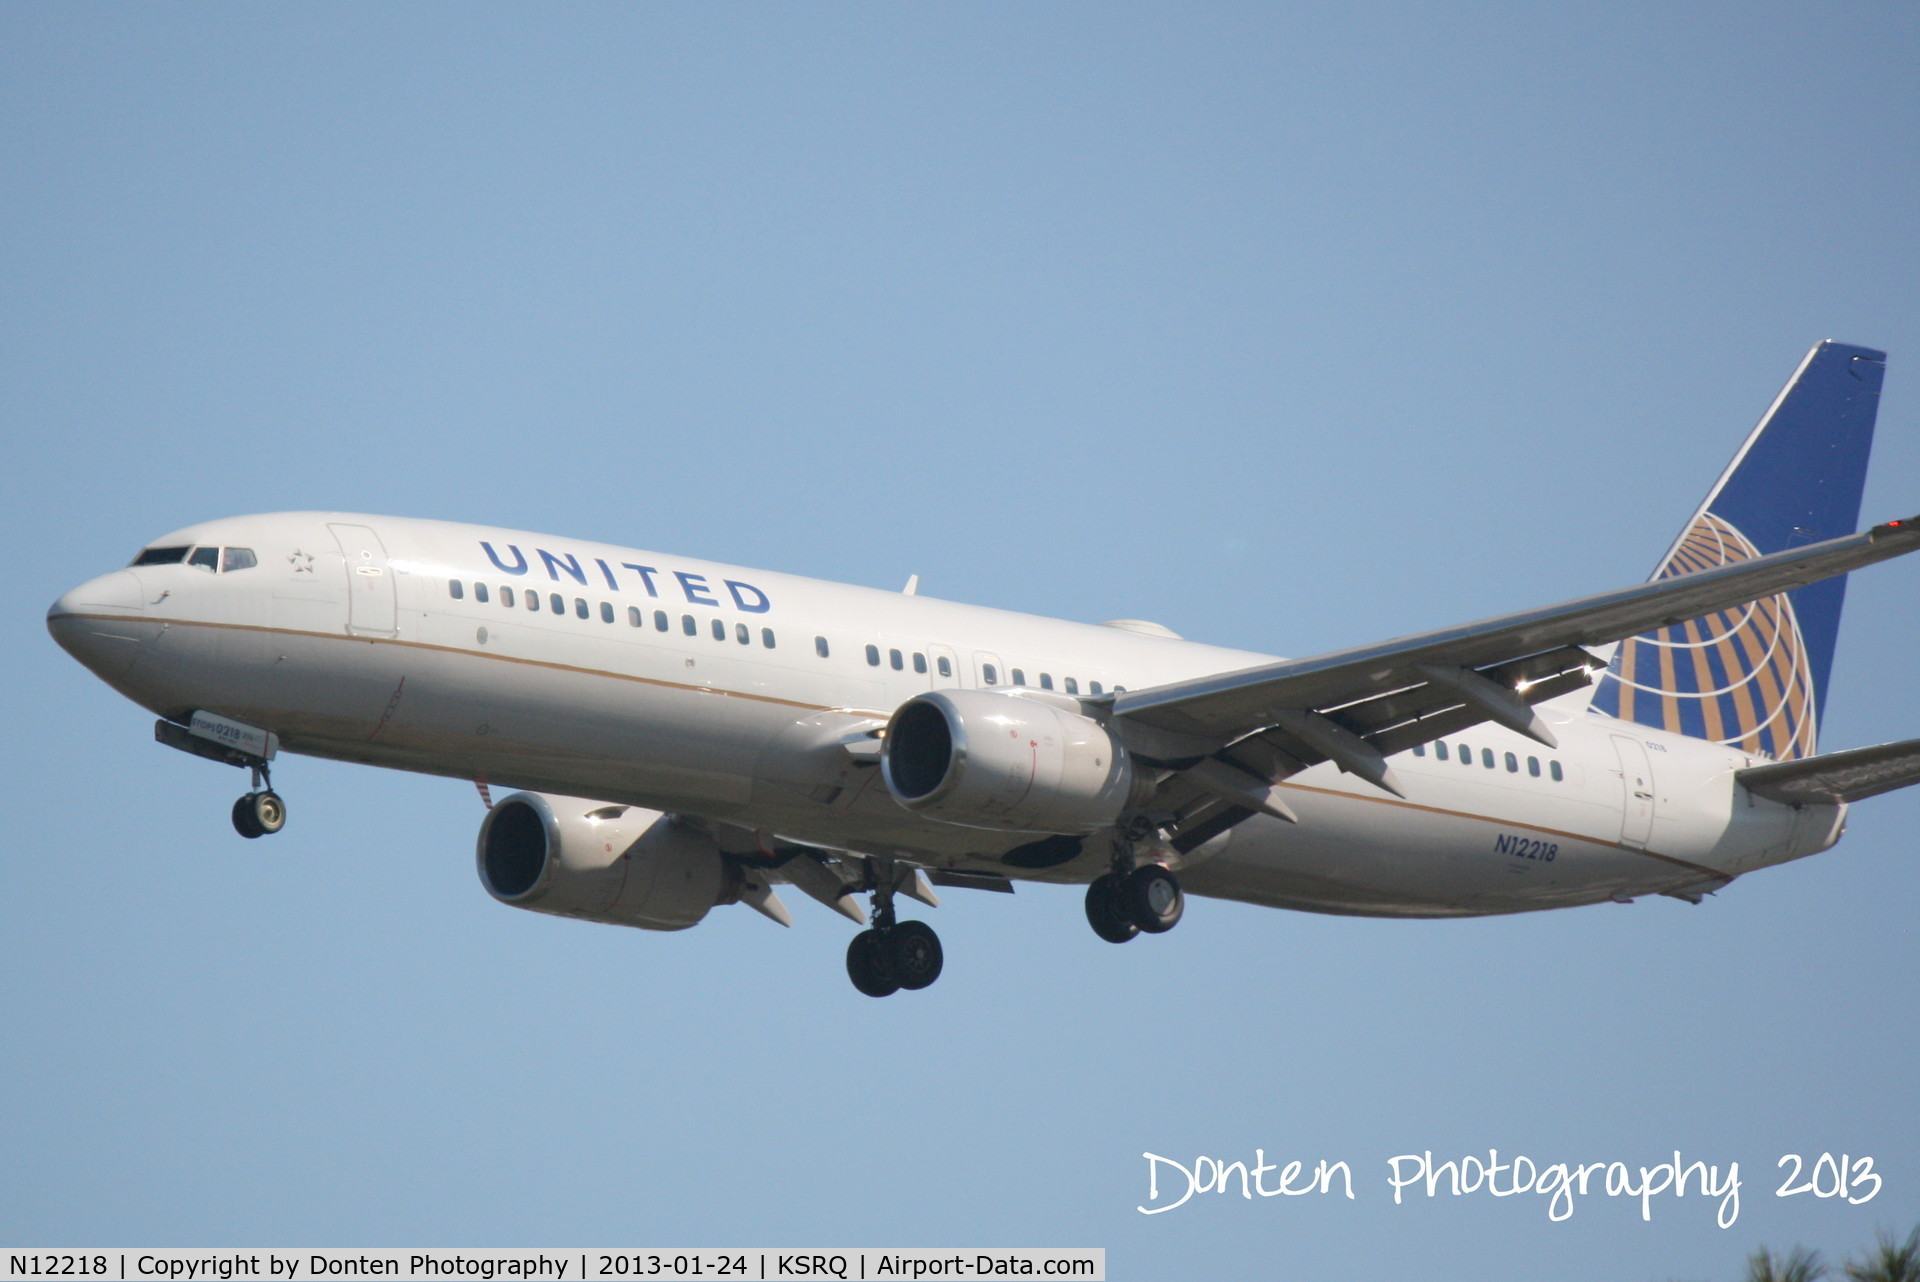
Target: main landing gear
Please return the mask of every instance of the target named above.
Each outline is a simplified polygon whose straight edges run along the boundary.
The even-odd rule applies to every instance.
[[[846,963],[849,976],[856,990],[870,997],[884,997],[902,989],[917,990],[930,986],[939,976],[943,967],[943,951],[937,935],[931,927],[919,920],[897,920],[894,908],[895,885],[889,868],[873,878],[872,926],[855,935],[848,946]]]
[[[1085,903],[1087,918],[1095,934],[1111,943],[1125,943],[1142,932],[1156,934],[1171,930],[1182,919],[1185,897],[1174,874],[1160,864],[1148,863],[1134,867],[1132,842],[1117,838],[1114,844],[1113,870],[1089,883]]]
[[[231,814],[233,826],[242,837],[252,839],[279,832],[286,824],[287,810],[283,799],[272,790],[267,766],[262,763],[252,766],[252,789],[235,801]]]

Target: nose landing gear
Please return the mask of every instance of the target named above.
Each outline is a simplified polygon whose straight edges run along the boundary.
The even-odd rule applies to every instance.
[[[235,801],[231,814],[233,826],[241,837],[252,839],[279,832],[286,824],[287,810],[283,800],[272,788],[265,763],[253,766],[253,788]]]

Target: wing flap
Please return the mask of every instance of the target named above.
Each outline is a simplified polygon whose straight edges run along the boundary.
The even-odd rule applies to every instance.
[[[1759,766],[1737,772],[1736,779],[1757,795],[1789,805],[1830,804],[1856,801],[1920,783],[1920,738]]]

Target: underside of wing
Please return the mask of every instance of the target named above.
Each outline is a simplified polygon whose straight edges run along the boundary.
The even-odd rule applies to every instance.
[[[1553,735],[1531,706],[1588,685],[1605,663],[1586,649],[1765,598],[1920,548],[1920,518],[1880,525],[1866,532],[1708,570],[1380,644],[1119,694],[1107,715],[1136,757],[1163,768],[1152,807],[1164,815],[1175,846],[1187,852],[1256,812],[1291,818],[1271,785],[1323,760],[1398,795],[1387,756],[1490,720],[1553,747]]]

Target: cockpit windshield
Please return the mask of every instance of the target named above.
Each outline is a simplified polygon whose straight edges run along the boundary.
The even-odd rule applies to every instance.
[[[205,546],[201,547],[171,546],[147,548],[141,551],[131,563],[133,567],[168,565],[186,563],[209,573],[229,573],[254,567],[258,564],[255,552],[250,548]]]

